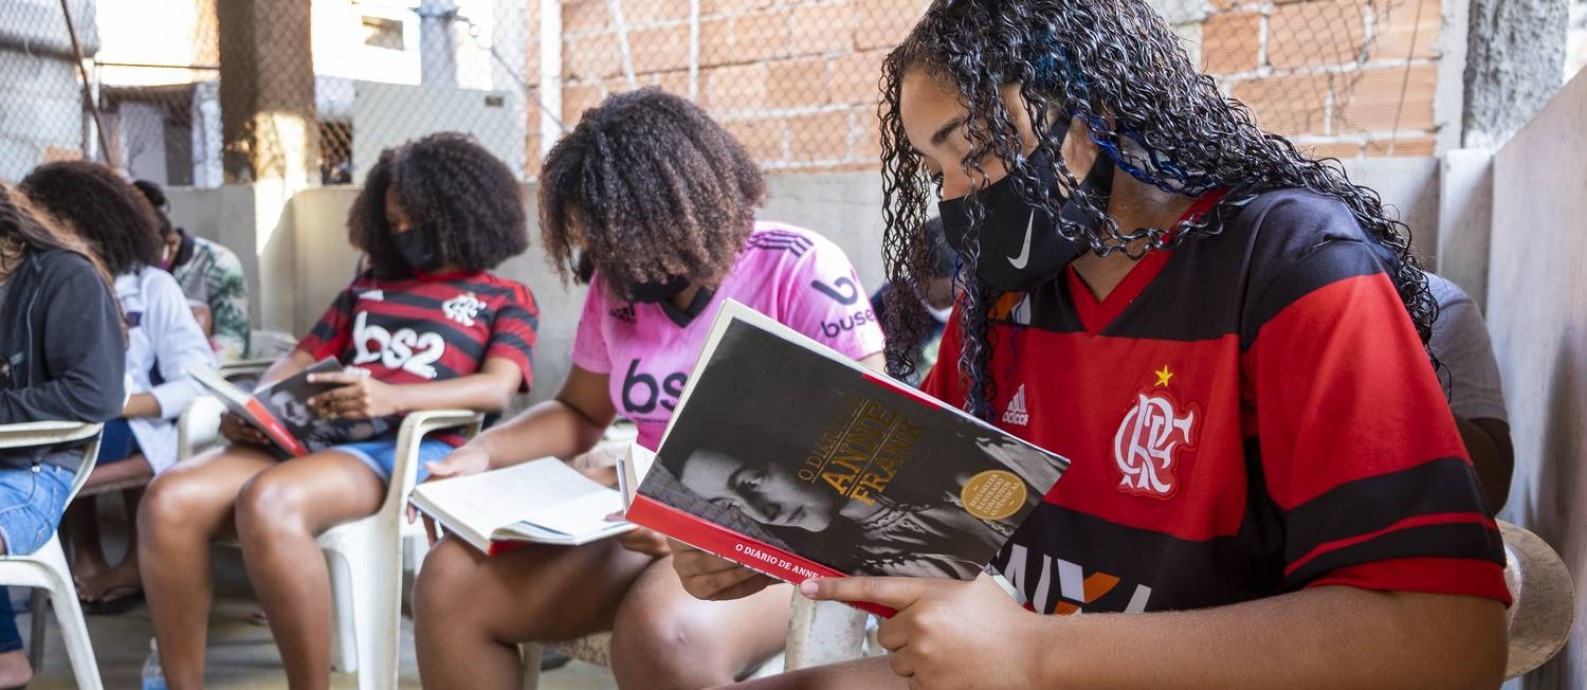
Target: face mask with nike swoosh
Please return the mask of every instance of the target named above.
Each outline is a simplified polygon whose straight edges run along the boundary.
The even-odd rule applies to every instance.
[[[975,267],[977,275],[989,286],[1001,292],[1025,292],[1050,278],[1089,249],[1089,245],[1063,237],[1051,215],[1041,207],[1031,205],[1021,198],[1009,176],[977,192],[984,213],[979,229],[979,257]],[[1103,220],[1062,192],[1050,157],[1038,152],[1030,157],[1028,165],[1039,173],[1042,184],[1048,185],[1054,195],[1065,199],[1059,213],[1067,226],[1096,229]],[[968,196],[939,202],[939,210],[947,242],[955,251],[964,254],[971,229],[966,201]],[[1089,195],[1106,199],[1111,190],[1115,166],[1101,152],[1079,187]]]

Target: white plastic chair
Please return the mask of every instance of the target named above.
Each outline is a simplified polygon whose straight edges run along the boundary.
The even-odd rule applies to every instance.
[[[404,537],[423,534],[405,520],[406,501],[417,480],[419,443],[429,433],[463,426],[468,437],[478,433],[484,416],[464,409],[413,412],[406,417],[398,435],[394,470],[385,501],[374,515],[331,528],[317,539],[330,567],[333,596],[333,668],[345,672],[357,672],[359,690],[386,690],[398,687]]]
[[[53,534],[36,553],[24,555],[8,554],[0,557],[0,585],[32,587],[47,592],[55,613],[78,687],[84,690],[101,690],[102,686],[92,645],[63,550],[57,535]],[[27,448],[85,441],[84,458],[67,497],[67,504],[75,497],[92,471],[98,455],[102,425],[70,422],[35,422],[31,423],[0,426],[0,449]]]

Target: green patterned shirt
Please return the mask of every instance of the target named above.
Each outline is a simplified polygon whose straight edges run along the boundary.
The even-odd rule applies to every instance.
[[[211,312],[212,328],[210,339],[221,362],[236,361],[248,357],[250,332],[247,280],[241,264],[235,253],[224,246],[209,240],[184,234],[184,240],[192,243],[191,255],[178,257],[184,260],[170,270],[190,302],[206,304]]]

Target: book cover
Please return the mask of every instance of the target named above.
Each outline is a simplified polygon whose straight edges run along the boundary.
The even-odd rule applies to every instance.
[[[973,579],[1013,534],[1067,468],[1069,462],[869,369],[737,303],[725,304],[629,514],[629,520],[792,583],[814,576],[876,575]]]
[[[248,393],[212,371],[195,372],[194,378],[227,406],[229,410],[246,420],[270,438],[278,454],[288,457],[298,457],[336,445],[367,440],[393,429],[393,421],[385,418],[364,420],[328,419],[317,415],[307,403],[310,398],[336,387],[331,385],[309,383],[308,379],[311,374],[340,371],[344,366],[334,358],[326,358],[315,363],[295,375]]]
[[[633,524],[608,518],[621,510],[623,501],[618,491],[600,484],[558,458],[544,458],[475,475],[426,482],[416,487],[409,499],[413,506],[440,524],[447,531],[490,556],[530,543],[558,545],[578,545],[618,535],[633,528]]]

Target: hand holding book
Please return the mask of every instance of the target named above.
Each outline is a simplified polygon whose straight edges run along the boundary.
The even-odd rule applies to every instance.
[[[311,385],[335,387],[311,397],[307,402],[310,408],[326,419],[367,419],[385,417],[403,412],[399,399],[398,388],[371,377],[368,369],[349,368],[341,371],[309,374],[307,380]]]

